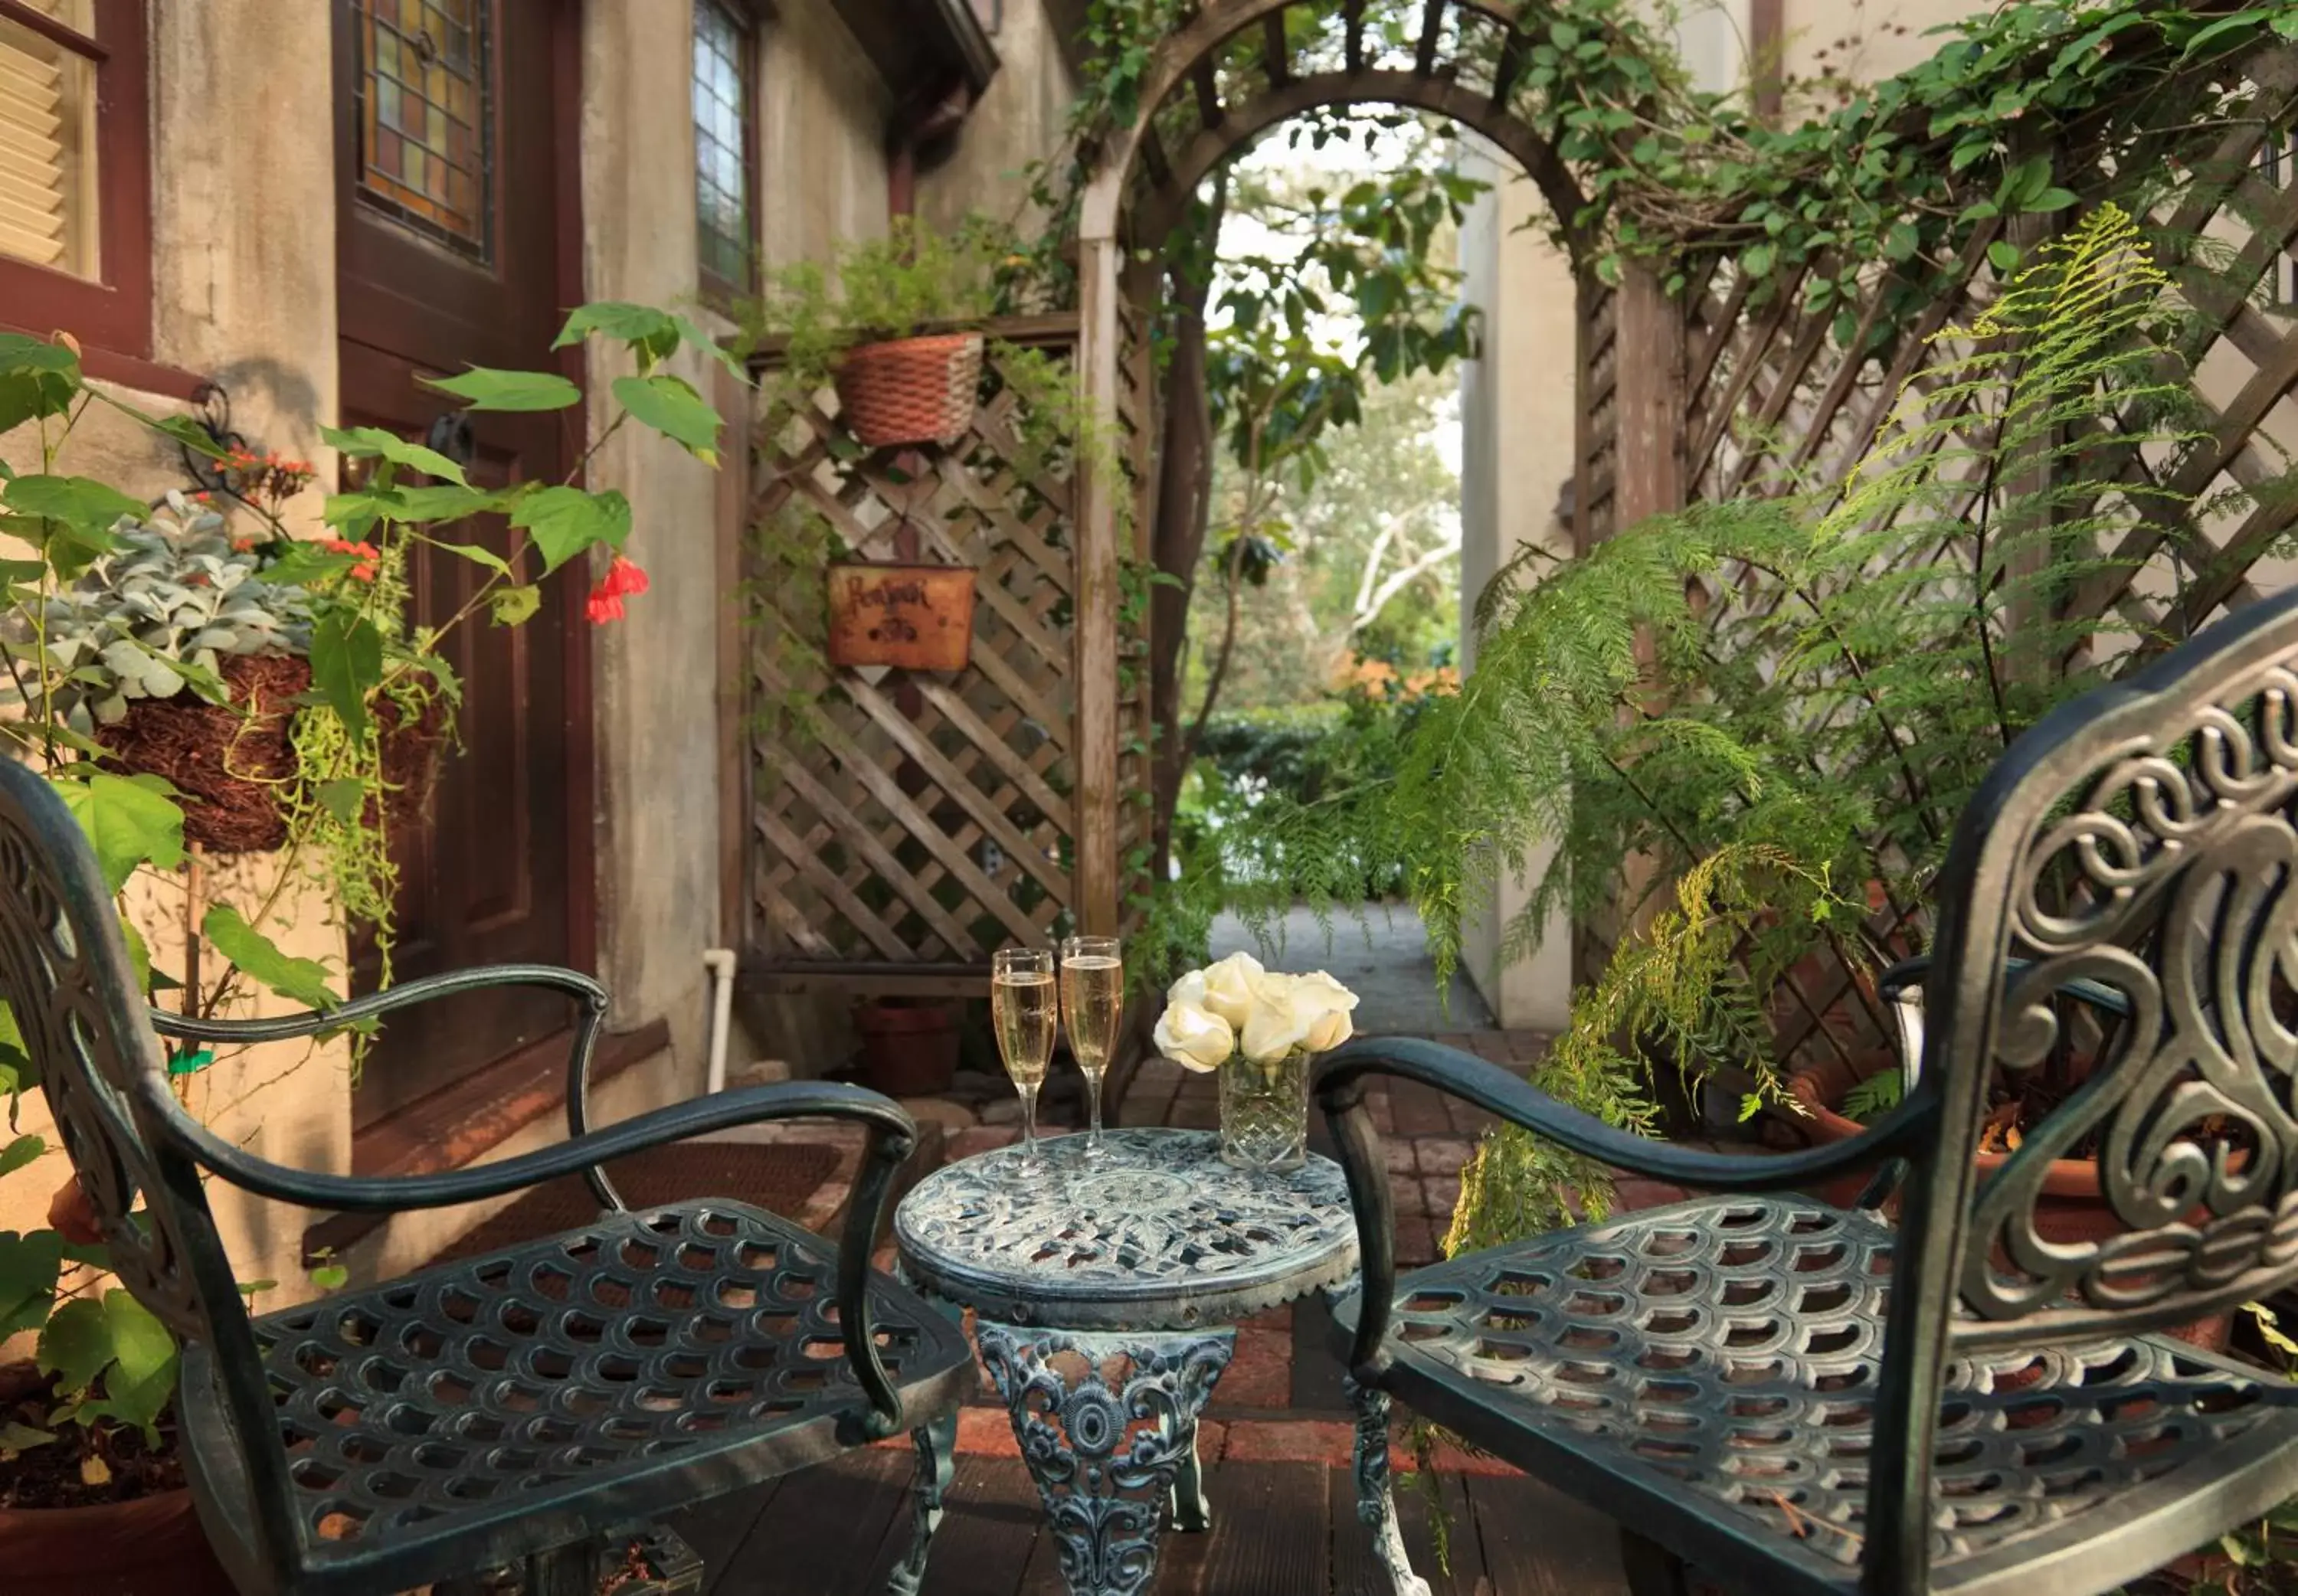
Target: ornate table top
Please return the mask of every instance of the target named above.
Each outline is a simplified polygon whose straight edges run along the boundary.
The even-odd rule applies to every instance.
[[[1230,1324],[1318,1288],[1343,1284],[1357,1270],[1358,1247],[1344,1177],[1333,1161],[1311,1154],[1302,1170],[1282,1174],[1236,1169],[1221,1162],[1214,1133],[1166,1129],[1108,1131],[1104,1159],[1087,1165],[1081,1134],[1039,1143],[1046,1170],[1032,1178],[1017,1173],[1003,1150],[960,1161],[926,1178],[899,1203],[894,1228],[903,1268],[913,1283],[1003,1322],[1084,1329],[1163,1330]]]

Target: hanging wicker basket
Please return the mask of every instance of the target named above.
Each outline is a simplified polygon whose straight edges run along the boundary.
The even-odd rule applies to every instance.
[[[427,698],[416,719],[407,720],[399,701],[385,696],[374,707],[378,730],[380,773],[387,791],[384,802],[386,834],[395,839],[426,823],[450,731],[449,705],[444,697]]]
[[[294,699],[311,686],[310,666],[304,657],[239,656],[223,661],[219,673],[230,690],[231,707],[211,704],[186,690],[168,699],[132,699],[121,722],[96,728],[95,739],[111,755],[110,762],[133,773],[159,774],[184,794],[185,839],[221,855],[276,850],[285,839],[286,823],[278,801],[279,786],[296,768],[289,730]]]
[[[834,376],[845,424],[862,442],[872,449],[955,443],[971,426],[977,406],[983,364],[983,339],[977,334],[913,338],[858,346],[847,351]]]

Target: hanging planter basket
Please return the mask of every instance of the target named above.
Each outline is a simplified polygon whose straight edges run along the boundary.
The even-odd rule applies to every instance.
[[[386,834],[395,838],[424,824],[427,819],[450,731],[450,703],[442,697],[427,698],[417,717],[409,721],[399,701],[385,696],[375,707],[382,779],[387,790],[384,803]]]
[[[983,339],[977,334],[913,338],[857,346],[846,353],[833,377],[845,423],[861,442],[872,449],[955,443],[971,428],[977,407],[983,364]]]
[[[223,661],[219,673],[230,690],[231,706],[211,705],[187,690],[167,699],[132,699],[122,721],[96,728],[95,739],[109,751],[111,763],[130,773],[160,775],[184,794],[185,838],[220,855],[275,850],[285,841],[286,823],[278,802],[278,788],[295,770],[288,729],[295,699],[311,686],[310,665],[302,657],[236,657]]]

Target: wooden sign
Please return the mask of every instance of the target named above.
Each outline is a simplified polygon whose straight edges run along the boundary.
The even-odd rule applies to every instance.
[[[973,568],[936,565],[899,565],[856,562],[832,564],[828,567],[829,624],[827,656],[838,666],[889,666],[917,670],[954,671],[964,669],[970,658],[976,575]]]

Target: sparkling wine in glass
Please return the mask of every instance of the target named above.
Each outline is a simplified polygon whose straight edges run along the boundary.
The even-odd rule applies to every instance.
[[[1062,1005],[1071,1051],[1087,1079],[1089,1105],[1089,1129],[1085,1152],[1088,1159],[1102,1155],[1102,1088],[1104,1073],[1117,1046],[1124,1005],[1124,979],[1119,939],[1106,937],[1070,937],[1061,944]]]
[[[992,1007],[993,1026],[1004,1063],[1023,1102],[1024,1138],[1020,1158],[1021,1168],[1033,1173],[1040,1167],[1035,1129],[1037,1096],[1048,1069],[1057,1026],[1058,998],[1053,954],[1040,949],[1005,949],[993,955]]]

